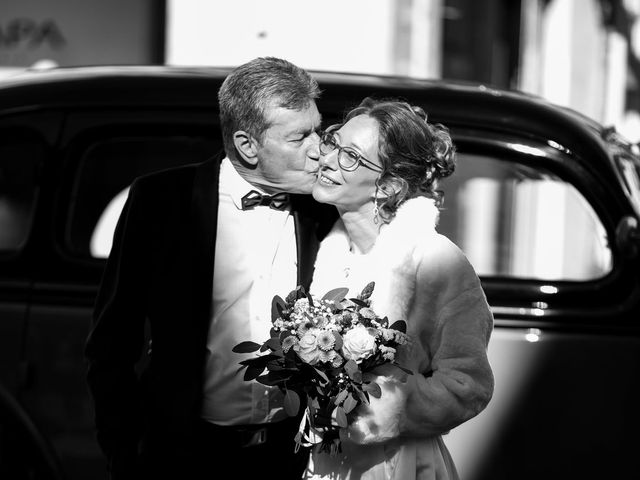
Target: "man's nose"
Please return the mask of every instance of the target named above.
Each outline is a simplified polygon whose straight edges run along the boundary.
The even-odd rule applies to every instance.
[[[314,132],[309,138],[310,144],[307,150],[308,157],[314,160],[318,161],[321,155],[319,150],[320,138],[318,134]]]

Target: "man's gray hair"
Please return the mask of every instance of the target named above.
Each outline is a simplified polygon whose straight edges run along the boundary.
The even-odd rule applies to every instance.
[[[269,108],[280,107],[295,110],[302,110],[320,96],[320,90],[316,81],[307,71],[285,60],[273,57],[259,57],[235,68],[224,81],[218,93],[220,121],[225,149],[227,156],[236,159],[236,152],[232,135],[239,130],[245,131],[261,141],[263,133],[269,128],[266,115]]]

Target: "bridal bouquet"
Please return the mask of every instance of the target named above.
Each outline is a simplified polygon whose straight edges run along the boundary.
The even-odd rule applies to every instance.
[[[369,374],[374,368],[384,364],[394,365],[408,374],[412,373],[395,362],[396,347],[407,342],[406,321],[400,320],[390,325],[387,317],[380,318],[370,307],[370,298],[375,285],[371,281],[356,298],[345,298],[348,288],[333,289],[320,298],[310,295],[300,285],[283,299],[276,295],[272,302],[272,320],[271,337],[262,344],[246,341],[234,346],[233,351],[237,353],[261,352],[255,357],[240,362],[245,381],[256,380],[265,385],[279,387],[284,393],[284,408],[289,417],[299,414],[302,399],[307,403],[300,430],[296,436],[297,447],[317,445],[318,450],[333,454],[340,451],[339,429],[348,426],[347,415],[360,404],[369,403],[369,396],[380,398],[381,390]]]

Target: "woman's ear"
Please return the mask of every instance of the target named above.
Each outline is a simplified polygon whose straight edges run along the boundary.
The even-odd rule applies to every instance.
[[[245,162],[254,166],[258,164],[258,145],[256,140],[248,133],[244,131],[236,131],[233,135],[234,144],[237,151]]]

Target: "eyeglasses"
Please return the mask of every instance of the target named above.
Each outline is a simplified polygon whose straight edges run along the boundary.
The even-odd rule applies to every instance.
[[[382,168],[381,167],[368,160],[355,150],[349,147],[343,147],[337,143],[335,136],[332,132],[325,132],[321,134],[319,150],[322,155],[327,155],[337,149],[338,151],[338,165],[345,171],[355,171],[359,166],[363,166],[375,172],[382,173]]]

